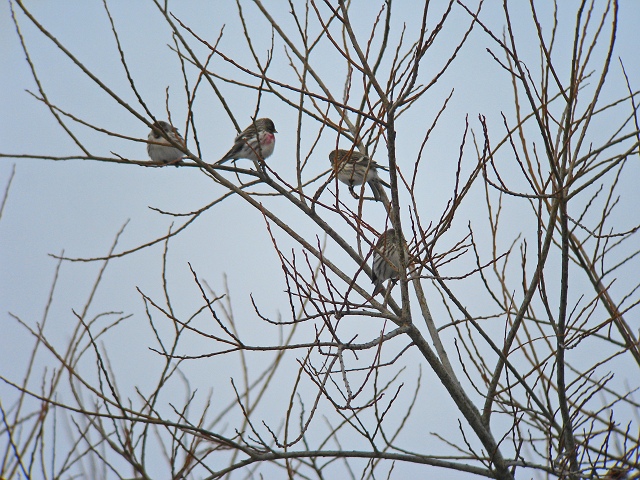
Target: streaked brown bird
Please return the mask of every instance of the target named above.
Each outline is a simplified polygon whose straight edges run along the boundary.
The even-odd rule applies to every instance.
[[[394,229],[387,229],[379,238],[376,244],[376,248],[373,254],[372,278],[375,288],[372,297],[374,297],[385,290],[384,282],[390,278],[394,283],[399,279],[401,267],[400,247],[399,243],[401,240]]]
[[[147,152],[150,158],[155,162],[166,164],[174,164],[180,161],[185,155],[181,150],[171,145],[165,136],[170,138],[177,144],[186,149],[186,143],[176,128],[167,122],[163,121],[157,121],[153,126],[148,136]],[[166,134],[163,137],[162,133]]]
[[[377,169],[389,170],[357,151],[339,149],[332,151],[329,156],[330,161],[338,179],[349,186],[349,190],[355,198],[359,198],[353,188],[367,182],[372,190],[375,200],[381,201],[384,194],[382,186],[390,188],[389,184],[385,182],[378,176]]]

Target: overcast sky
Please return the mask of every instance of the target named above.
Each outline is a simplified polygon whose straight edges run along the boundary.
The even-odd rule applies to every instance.
[[[0,267],[1,375],[20,380],[34,339],[9,314],[14,314],[32,326],[42,321],[58,261],[51,254],[77,258],[101,257],[107,253],[122,225],[127,224],[115,252],[120,252],[153,240],[185,221],[148,208],[184,214],[204,207],[225,191],[197,168],[154,168],[80,160],[58,161],[0,158],[0,195],[15,168],[9,197],[0,222]],[[273,318],[292,319],[280,264],[261,215],[238,198],[231,198],[220,208],[209,209],[168,245],[167,276],[173,307],[184,318],[195,312],[203,302],[187,263],[219,294],[224,290],[226,276],[238,329],[249,344],[277,344],[280,332],[257,319],[249,300],[250,293],[263,314]],[[424,135],[447,95],[454,89],[452,100],[431,138],[425,156],[426,172],[419,180],[423,186],[419,199],[425,221],[437,220],[450,196],[466,117],[478,132],[478,114],[485,115],[496,132],[501,132],[501,112],[513,113],[511,83],[485,49],[497,49],[478,28],[444,77],[398,125],[398,165],[412,165]],[[110,262],[89,312],[89,318],[105,311],[132,316],[103,339],[115,371],[121,372],[121,390],[134,397],[134,385],[146,392],[152,386],[161,363],[149,347],[156,346],[138,289],[162,302],[162,243]],[[0,153],[58,156],[83,155],[45,107],[25,90],[39,94],[11,18],[8,2],[0,2],[0,113]],[[173,123],[184,133],[187,108],[179,61],[172,50],[170,31],[152,2],[109,2],[132,76],[147,105],[159,119],[166,118],[165,93],[168,86]],[[17,16],[40,81],[50,101],[81,119],[120,134],[145,139],[149,128],[106,95],[30,24],[23,14]],[[124,72],[102,1],[33,3],[31,12],[88,68],[126,101],[140,110]],[[73,311],[82,312],[102,262],[63,262],[45,330],[52,343],[62,349],[75,323]],[[175,2],[175,15],[213,44],[224,24],[220,50],[240,62],[251,63],[234,2],[192,2]],[[210,88],[202,88],[195,111],[203,160],[213,163],[228,150],[237,132]],[[262,99],[260,115],[272,117],[278,130],[276,149],[268,164],[287,181],[294,182],[297,112],[268,95]],[[626,89],[617,58],[623,58],[632,86],[640,86],[640,65],[637,61],[639,2],[623,1],[609,96]],[[213,390],[218,405],[225,405],[234,398],[228,378],[239,375],[238,356],[185,363],[184,368],[194,387]],[[439,423],[449,407],[437,400],[446,393],[422,361],[423,389],[420,400],[433,415],[407,429],[405,442],[424,441],[434,453],[444,446],[424,433],[443,429]],[[146,144],[108,136],[70,122],[71,128],[94,155],[146,160]],[[456,7],[448,28],[425,63],[424,84],[430,80],[468,24],[468,16]],[[282,417],[301,353],[289,355],[277,380],[283,384],[264,405],[264,416]],[[256,93],[220,82],[221,89],[242,128],[249,124],[257,103]],[[344,78],[338,59],[320,52],[314,60],[337,96],[341,96]],[[250,4],[244,8],[260,56],[265,59],[272,32]],[[396,2],[392,38],[397,39],[404,21],[409,32],[420,20],[412,8],[413,2]],[[312,157],[308,177],[326,170],[334,136],[326,134]],[[357,319],[343,331],[366,332],[360,339],[371,340],[385,327],[373,319]],[[272,76],[294,81],[282,45],[277,42]],[[300,229],[312,228],[290,207],[265,196],[265,201]],[[482,223],[473,201],[459,212],[463,217],[451,235],[463,234],[468,222]],[[401,365],[410,365],[403,378],[412,392],[421,358],[410,350]],[[512,222],[514,234],[535,235],[536,225],[520,225],[518,211],[505,211],[505,222]],[[293,28],[286,1],[265,2],[287,28]],[[373,227],[383,229],[386,219],[381,205],[366,205],[365,212]],[[378,10],[362,9],[354,21],[364,36]],[[207,353],[207,341],[193,337],[179,349],[181,353]],[[484,20],[501,32],[500,11],[487,6]],[[247,80],[231,66],[214,59],[213,70]],[[357,269],[345,255],[330,249],[348,273]],[[514,23],[534,35],[525,13],[514,17]],[[256,374],[271,357],[252,356],[250,361]],[[298,247],[276,230],[275,234],[285,252]],[[299,342],[313,340],[312,325],[297,332]],[[536,66],[537,56],[521,37],[522,52]],[[435,317],[447,322],[446,310],[434,300],[432,308]],[[560,33],[558,58],[570,55],[570,47]],[[56,366],[50,356],[40,356],[38,368]],[[301,146],[308,149],[315,140],[316,125]],[[12,390],[1,384],[0,397],[11,399]],[[397,472],[419,472],[415,466],[399,465]],[[173,328],[166,320],[158,324],[169,334]],[[96,367],[87,361],[85,373],[90,376]],[[204,59],[206,50],[192,41]],[[344,235],[351,235],[346,227],[336,226]],[[187,136],[188,145],[195,151],[192,136]],[[360,283],[368,289],[372,287],[364,277]],[[96,323],[104,326],[114,315]]]

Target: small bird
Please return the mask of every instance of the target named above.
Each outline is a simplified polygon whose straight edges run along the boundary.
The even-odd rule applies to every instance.
[[[362,185],[366,181],[372,190],[375,200],[381,201],[384,193],[381,185],[391,188],[389,184],[385,182],[378,176],[377,169],[389,170],[357,151],[338,149],[331,152],[328,156],[339,181],[349,185],[349,190],[354,198],[359,198],[354,191],[354,186]]]
[[[176,128],[164,121],[159,121],[155,123],[148,136],[147,151],[151,159],[155,162],[166,164],[174,164],[180,161],[186,155],[179,149],[172,146],[167,139],[162,136],[161,131],[172,140],[186,149],[186,143]]]
[[[274,123],[270,118],[261,118],[256,120],[235,138],[234,145],[215,165],[220,165],[231,159],[239,159],[243,158],[255,161],[264,160],[273,153],[275,145],[275,133],[277,133]]]
[[[376,244],[376,248],[373,253],[372,280],[375,286],[372,298],[384,290],[384,282],[389,279],[395,282],[399,279],[401,266],[400,252],[398,242],[400,239],[394,229],[387,229],[379,238]]]

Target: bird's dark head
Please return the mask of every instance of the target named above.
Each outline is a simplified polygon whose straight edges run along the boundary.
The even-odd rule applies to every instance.
[[[257,119],[256,123],[258,130],[262,130],[262,129],[269,133],[277,133],[274,122],[269,118],[262,118],[258,120]]]
[[[330,162],[335,166],[336,162],[345,163],[347,162],[351,155],[351,152],[346,150],[341,149],[337,149],[332,151],[329,155]]]
[[[163,137],[161,132],[169,133],[171,132],[173,128],[168,122],[162,121],[158,121],[153,124],[152,133],[155,138],[159,138]]]

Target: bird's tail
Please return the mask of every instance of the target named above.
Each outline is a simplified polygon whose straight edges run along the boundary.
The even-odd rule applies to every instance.
[[[233,146],[221,159],[214,163],[214,165],[221,165],[225,163],[229,160],[237,158],[236,156],[241,147],[243,146],[237,143],[233,145]]]
[[[368,183],[372,191],[375,200],[380,201],[384,203],[388,203],[388,198],[384,190],[383,185],[390,188],[388,184],[377,177],[376,179],[369,180]]]
[[[379,178],[378,179],[378,180],[381,184],[387,188],[391,189],[391,185],[383,180]]]
[[[228,154],[227,154],[221,158],[221,159],[214,163],[214,165],[221,165],[225,163],[233,157],[228,156],[230,155]]]
[[[384,283],[385,282],[380,281],[377,279],[374,280],[375,288],[371,296],[374,297],[385,290]]]

